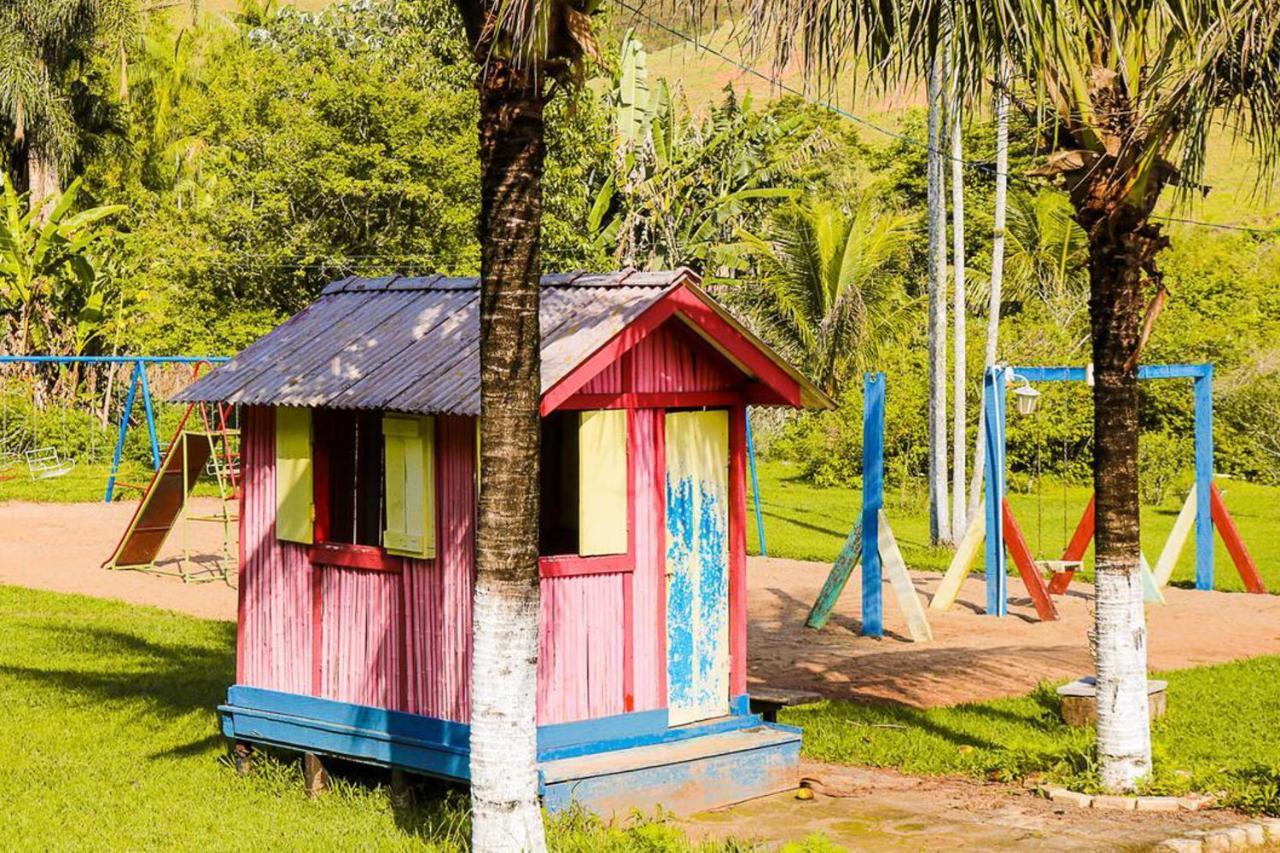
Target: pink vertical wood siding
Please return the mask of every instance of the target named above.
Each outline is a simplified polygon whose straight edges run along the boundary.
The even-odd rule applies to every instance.
[[[401,709],[402,634],[401,630],[399,577],[391,573],[365,571],[329,566],[318,567],[321,584],[322,604],[320,696],[356,704]]]
[[[633,360],[633,372],[636,392],[693,392],[738,389],[742,384],[742,375],[716,351],[680,322],[673,320],[660,327],[627,353],[626,357]]]
[[[406,561],[403,578],[406,607],[406,678],[407,696],[406,711],[462,722],[469,721],[470,696],[471,622],[476,504],[474,418],[441,416],[436,421],[438,542],[436,561]]]
[[[541,582],[541,626],[538,687],[538,722],[545,725],[623,713],[623,575],[614,573],[560,578],[544,578]]]
[[[268,407],[247,407],[242,414],[242,458],[244,501],[241,533],[243,557],[238,662],[239,681],[249,686],[298,693],[311,693],[312,631],[311,585],[314,572],[307,559],[305,546],[277,541],[274,519],[276,509],[274,411]]]
[[[581,388],[579,393],[597,394],[604,393],[619,393],[623,391],[623,358],[612,362],[603,370],[589,381]]]
[[[663,499],[664,461],[661,457],[658,432],[663,426],[661,410],[641,409],[634,414],[631,451],[633,455],[635,475],[634,492],[636,499],[634,522],[635,563],[633,575],[634,679],[635,710],[647,710],[665,707],[666,654],[665,649],[665,582]]]
[[[271,408],[255,407],[243,412],[244,508],[242,522],[243,556],[238,675],[242,684],[407,711],[462,722],[469,720],[472,601],[476,515],[475,418],[447,416],[437,417],[437,559],[405,561],[399,574],[309,564],[305,546],[279,542],[275,537],[274,418]],[[632,415],[631,452],[634,477],[633,572],[542,578],[540,651],[537,706],[541,725],[625,713],[629,686],[635,711],[666,707],[663,410],[641,409]],[[743,377],[715,350],[676,321],[663,326],[585,385],[583,393],[724,391],[742,387]],[[744,671],[736,656],[735,687]]]

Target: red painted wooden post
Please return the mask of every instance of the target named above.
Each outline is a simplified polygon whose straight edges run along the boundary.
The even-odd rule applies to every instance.
[[[1063,561],[1073,562],[1081,560],[1093,537],[1095,524],[1095,496],[1091,495],[1090,500],[1062,556]],[[1065,592],[1074,577],[1074,570],[1068,570],[1055,574],[1048,587],[1050,593],[1059,595]]]
[[[1005,545],[1014,561],[1041,620],[1046,621],[1056,620],[1058,615],[1044,580],[1036,566],[1031,552],[1012,512],[1008,499],[1003,497],[1002,505]]]
[[[635,709],[635,657],[634,578],[635,562],[638,558],[636,544],[636,443],[637,437],[636,414],[633,408],[627,414],[627,549],[632,571],[627,573],[622,578],[623,612],[623,710],[629,712]],[[630,386],[631,372],[624,365],[623,387]]]
[[[237,606],[236,641],[236,684],[243,684],[245,677],[245,637],[246,605],[245,600],[247,587],[246,580],[246,494],[248,490],[242,482],[238,495],[238,511],[237,525],[238,529]],[[243,465],[246,447],[256,457],[252,449],[252,443],[258,440],[258,433],[261,427],[260,409],[253,407],[244,409],[245,428],[242,433],[241,446],[242,476],[253,473],[253,467]]]
[[[1249,593],[1264,594],[1266,589],[1255,564],[1224,502],[1216,484],[1211,484],[1211,513],[1213,522]]]
[[[659,408],[656,412],[654,427],[655,444],[653,465],[655,472],[652,497],[658,510],[654,515],[655,527],[654,536],[657,543],[665,543],[666,529],[666,499],[665,410]],[[659,707],[668,707],[667,649],[667,608],[666,573],[664,564],[660,572],[660,588],[657,595],[656,620],[655,628],[658,637],[659,659],[661,663],[658,691]]]
[[[745,406],[739,405],[730,409],[729,461],[729,616],[730,676],[730,696],[739,696],[747,693],[747,655],[746,651],[747,629],[746,609],[747,601],[746,576],[746,512],[745,483],[746,469],[745,426]]]

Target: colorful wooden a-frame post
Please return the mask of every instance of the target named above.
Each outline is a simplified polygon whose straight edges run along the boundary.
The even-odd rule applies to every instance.
[[[883,446],[885,387],[885,373],[867,373],[864,379],[863,481],[861,521],[862,534],[862,635],[877,637],[883,637],[882,569],[879,546],[879,530],[880,514],[883,507]]]
[[[807,627],[819,629],[824,626],[860,559],[862,566],[861,635],[880,638],[884,632],[882,583],[886,571],[895,598],[904,616],[911,639],[917,642],[932,640],[932,633],[924,608],[915,590],[884,510],[883,489],[883,445],[885,410],[885,373],[867,373],[864,379],[863,482],[861,511],[806,620]]]
[[[986,615],[1003,616],[1007,614],[1007,589],[1004,538],[1004,516],[1003,507],[1006,491],[1005,464],[1005,368],[997,366],[987,369],[984,379],[985,434],[986,452],[985,488],[986,538],[985,557]]]
[[[1197,365],[1198,370],[1194,376],[1194,436],[1196,515],[1196,589],[1212,591],[1214,583],[1214,563],[1213,524],[1211,498],[1213,473],[1212,388],[1213,365]]]

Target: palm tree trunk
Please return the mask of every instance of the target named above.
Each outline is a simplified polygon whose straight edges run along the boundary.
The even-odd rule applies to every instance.
[[[27,173],[30,209],[39,211],[36,218],[43,224],[47,221],[53,210],[52,199],[56,198],[61,191],[59,167],[55,153],[45,145],[29,137],[27,152]]]
[[[1139,494],[1137,460],[1139,428],[1137,366],[1126,364],[1138,346],[1142,311],[1142,282],[1154,269],[1154,256],[1165,241],[1142,215],[1122,207],[1105,210],[1094,217],[1087,208],[1080,217],[1090,236],[1090,309],[1094,371],[1094,485],[1096,497],[1096,610],[1093,636],[1097,673],[1097,747],[1103,787],[1129,791],[1151,771],[1151,753],[1147,691],[1147,648],[1140,567]]]
[[[998,336],[1001,308],[1007,203],[1008,165],[1008,124],[1009,100],[1006,88],[1008,84],[1008,68],[1005,64],[1001,70],[1001,79],[996,95],[996,168],[990,289],[984,364],[984,373],[996,363],[998,348]],[[970,524],[976,516],[981,499],[985,462],[985,406],[980,406],[974,462],[967,513]]]
[[[539,290],[544,144],[544,97],[534,73],[492,58],[480,74],[480,143],[482,164],[480,354],[481,396],[481,468],[473,623],[471,730],[472,843],[474,851],[544,851],[545,841],[536,776],[536,679],[539,620],[538,529],[539,508],[540,372]]]
[[[946,380],[946,263],[944,189],[941,122],[943,64],[935,58],[930,67],[928,125],[928,244],[931,263],[928,287],[929,429],[929,515],[931,544],[950,541],[948,501]]]
[[[964,229],[964,171],[962,129],[962,112],[960,100],[957,96],[950,105],[951,123],[951,150],[953,257],[954,283],[953,306],[954,364],[953,368],[952,479],[953,485],[951,531],[958,538],[966,527],[966,383],[967,361],[966,302]]]

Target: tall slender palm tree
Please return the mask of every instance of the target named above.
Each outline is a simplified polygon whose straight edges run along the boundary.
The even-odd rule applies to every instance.
[[[929,255],[928,300],[928,323],[929,463],[928,468],[930,540],[934,545],[950,541],[948,501],[946,357],[947,271],[945,183],[942,127],[944,108],[943,81],[945,74],[941,47],[929,60],[928,73],[927,164],[928,251]]]
[[[12,130],[12,140],[32,206],[47,216],[46,201],[58,195],[62,187],[61,170],[77,147],[77,129],[71,88],[78,71],[98,52],[115,59],[134,35],[138,13],[136,0],[13,0],[0,4],[0,114]]]
[[[596,0],[530,0],[518,4],[496,0],[455,0],[479,71],[477,77],[480,111],[481,207],[478,230],[481,247],[480,337],[481,418],[480,435],[480,487],[474,595],[470,773],[472,794],[473,848],[479,852],[546,849],[536,778],[536,669],[538,653],[539,578],[538,574],[540,350],[539,296],[545,106],[556,89],[579,81],[584,62],[597,55],[590,18]]]
[[[757,260],[758,276],[728,289],[728,298],[767,338],[801,366],[830,394],[838,394],[843,382],[873,361],[878,343],[903,332],[905,295],[901,282],[887,273],[914,235],[912,216],[883,211],[868,192],[852,204],[848,212],[830,201],[813,201],[789,205],[772,216],[767,240],[744,234],[745,249]]]
[[[1000,77],[995,96],[996,146],[996,161],[991,268],[989,282],[987,328],[984,357],[984,372],[996,363],[998,350],[999,319],[1001,314],[1005,253],[1008,174],[1008,122],[1009,106],[1007,66],[1002,62],[999,71]],[[968,506],[967,523],[972,523],[976,517],[981,497],[985,463],[985,407],[980,407],[973,469]]]
[[[951,152],[952,204],[953,336],[952,439],[952,501],[951,532],[955,540],[963,534],[966,520],[966,435],[967,413],[966,404],[967,354],[964,205],[964,159],[962,131],[963,101],[953,95],[949,105]]]
[[[973,97],[990,91],[1001,60],[1011,63],[1011,101],[1037,124],[1048,159],[1040,174],[1061,184],[1088,239],[1094,412],[1094,482],[1096,498],[1096,620],[1092,636],[1097,660],[1098,757],[1104,786],[1129,790],[1150,772],[1151,754],[1146,691],[1146,639],[1139,568],[1138,409],[1137,369],[1145,295],[1160,286],[1159,253],[1169,242],[1152,215],[1166,188],[1198,189],[1211,127],[1221,123],[1253,142],[1264,168],[1273,168],[1280,153],[1280,5],[1272,0],[1059,0],[1050,7],[1035,0],[783,0],[750,8],[784,50],[798,44],[811,70],[828,73],[853,57],[878,69],[886,80],[923,77],[940,49],[950,46],[962,93]]]

